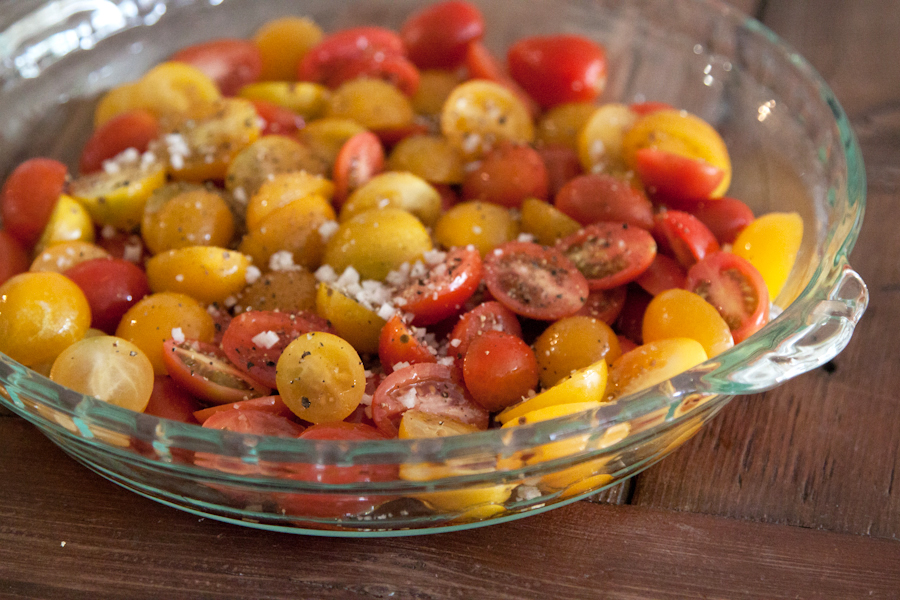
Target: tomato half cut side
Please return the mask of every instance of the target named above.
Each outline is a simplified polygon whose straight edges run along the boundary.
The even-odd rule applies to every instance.
[[[180,50],[170,57],[170,60],[190,64],[203,72],[216,83],[223,96],[233,96],[245,85],[256,82],[260,76],[262,68],[262,56],[256,44],[249,40],[233,38],[223,38],[193,45]]]
[[[170,337],[163,345],[163,362],[170,377],[183,388],[201,400],[215,404],[229,404],[252,398],[269,395],[270,389],[248,377],[232,364],[221,349],[214,345],[194,340],[178,342]]]
[[[535,243],[514,241],[503,244],[487,254],[484,260],[484,277],[487,288],[494,298],[515,313],[528,318],[540,320],[554,320],[574,314],[583,307],[588,295],[588,282],[577,265],[558,249],[545,247]]]
[[[668,248],[676,260],[685,268],[689,268],[699,260],[709,254],[720,250],[719,244],[713,233],[698,219],[689,213],[675,210],[667,210],[657,216],[653,232],[660,248]]]
[[[233,403],[224,404],[196,410],[193,413],[193,417],[201,424],[214,415],[229,410],[256,410],[271,413],[291,420],[295,419],[294,415],[281,399],[279,395],[268,395],[255,398],[252,398]]]
[[[388,375],[375,391],[372,403],[372,416],[379,430],[391,438],[397,437],[400,421],[404,412],[412,408],[425,412],[454,419],[469,424],[474,425],[483,430],[487,428],[490,413],[471,399],[462,385],[453,380],[451,368],[443,365],[423,363],[403,368]]]
[[[726,252],[717,252],[707,256],[692,267],[687,274],[686,289],[698,294],[715,307],[728,325],[736,345],[760,329],[768,322],[770,302],[767,286],[758,270],[748,261],[736,255]]]
[[[386,373],[391,373],[394,369],[394,365],[405,364],[431,363],[436,362],[436,357],[433,351],[420,341],[399,314],[395,314],[383,327],[380,335],[378,353],[380,361]]]
[[[421,69],[455,69],[464,63],[469,44],[482,38],[484,34],[485,26],[483,17],[479,9],[471,3],[457,0],[451,0],[435,4],[417,11],[406,20],[400,30],[400,35],[404,42],[410,59]]]
[[[302,129],[305,125],[305,120],[300,114],[296,113],[289,109],[265,100],[256,99],[250,100],[264,124],[262,131],[262,135],[291,135]]]
[[[442,262],[432,266],[424,277],[414,279],[396,291],[395,296],[402,299],[401,306],[403,311],[414,314],[413,325],[422,326],[433,324],[460,313],[464,305],[475,293],[482,278],[483,266],[479,252],[473,248],[456,247],[450,250]]]
[[[373,133],[366,130],[355,135],[345,142],[338,153],[333,169],[334,193],[333,200],[336,210],[340,210],[342,205],[353,191],[367,182],[384,169],[385,155],[380,139]]]
[[[575,314],[592,317],[611,325],[616,321],[626,302],[628,286],[624,285],[608,289],[600,290],[591,290],[585,303],[581,310]]]
[[[559,241],[558,247],[577,267],[587,280],[591,290],[608,289],[623,285],[634,280],[650,267],[656,254],[657,248],[656,242],[647,230],[619,222],[602,222],[591,225]]]

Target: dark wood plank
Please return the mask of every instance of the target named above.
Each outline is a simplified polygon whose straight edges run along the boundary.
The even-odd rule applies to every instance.
[[[900,586],[900,543],[631,506],[609,506],[583,502],[516,522],[476,530],[422,537],[364,540],[312,538],[240,528],[172,510],[126,491],[77,466],[31,426],[18,419],[0,419],[0,481],[6,482],[0,501],[0,596],[14,598],[321,598],[480,598],[517,599],[542,598],[805,598],[894,597]]]
[[[857,130],[866,163],[869,183],[867,214],[860,238],[850,261],[869,285],[871,304],[848,348],[825,370],[808,374],[770,393],[734,401],[691,443],[638,479],[633,501],[646,506],[737,517],[895,538],[900,532],[900,465],[900,413],[896,409],[896,392],[900,387],[900,366],[892,338],[900,329],[900,272],[895,265],[900,252],[900,236],[896,236],[897,204],[900,176],[895,163],[900,149],[900,71],[884,68],[900,60],[900,46],[891,32],[900,24],[900,3],[870,0],[850,4],[834,1],[813,0],[770,4],[764,14],[767,24],[800,50],[831,82]],[[817,11],[829,14],[829,18],[809,19]]]

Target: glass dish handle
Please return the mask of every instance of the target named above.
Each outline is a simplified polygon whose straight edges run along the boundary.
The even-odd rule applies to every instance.
[[[822,299],[806,310],[786,319],[769,334],[770,343],[752,344],[758,350],[743,360],[735,362],[731,369],[717,370],[714,379],[711,373],[700,378],[703,383],[700,387],[711,392],[730,395],[757,393],[771,389],[790,379],[821,366],[834,358],[845,348],[866,308],[869,298],[867,287],[859,274],[844,262],[840,267],[835,282]]]

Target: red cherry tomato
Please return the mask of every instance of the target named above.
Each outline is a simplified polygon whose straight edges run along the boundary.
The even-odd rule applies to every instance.
[[[412,364],[436,362],[436,356],[427,346],[420,341],[403,321],[398,313],[390,319],[382,329],[379,341],[378,355],[382,366],[387,374],[394,371],[394,365],[405,363]]]
[[[468,2],[451,0],[438,3],[422,9],[410,16],[403,25],[400,32],[410,59],[419,69],[454,69],[464,64],[469,44],[483,38],[485,26],[483,16],[478,8]]]
[[[643,334],[642,327],[644,315],[649,304],[653,297],[638,285],[629,285],[627,288],[627,300],[616,322],[616,330],[635,345],[639,345],[643,343]]]
[[[225,405],[270,394],[270,389],[249,377],[235,367],[218,346],[194,340],[178,342],[170,338],[164,343],[163,362],[170,377],[186,390],[205,402],[220,405]]]
[[[379,129],[374,132],[378,137],[385,148],[391,149],[404,139],[414,135],[425,135],[429,133],[429,128],[427,124],[420,122],[413,122],[408,125],[386,129]]]
[[[133,148],[142,153],[147,150],[150,142],[158,138],[160,133],[158,119],[151,112],[141,109],[136,109],[118,115],[108,120],[96,129],[83,147],[79,163],[79,170],[83,174],[99,171],[102,167],[104,161],[111,159],[129,148]]]
[[[333,202],[338,211],[348,197],[354,190],[367,182],[383,170],[385,161],[385,152],[379,139],[373,132],[363,131],[353,136],[343,144],[337,156],[333,170],[334,190]]]
[[[720,243],[733,243],[741,231],[755,219],[753,212],[744,202],[728,196],[716,199],[700,200],[682,209],[689,212],[706,225]]]
[[[684,289],[686,281],[686,272],[679,262],[664,254],[657,253],[650,267],[634,281],[651,295],[655,296],[669,289]]]
[[[462,315],[450,334],[449,339],[449,355],[455,358],[461,372],[463,365],[463,360],[472,341],[477,337],[488,331],[501,331],[521,338],[523,334],[521,325],[517,317],[513,312],[497,301],[488,301],[480,304]]]
[[[662,202],[690,199],[706,199],[719,185],[726,174],[723,170],[701,159],[687,157],[653,147],[640,148],[636,154],[635,170],[650,195]]]
[[[262,67],[262,58],[258,47],[251,40],[224,38],[201,43],[184,48],[171,56],[169,60],[187,63],[201,70],[215,82],[224,96],[234,96],[243,86],[255,82],[259,79]]]
[[[302,334],[317,331],[336,333],[326,320],[312,313],[306,312],[251,311],[240,314],[232,320],[223,334],[222,349],[230,361],[241,371],[255,380],[272,389],[277,388],[275,372],[278,359],[286,347]]]
[[[132,263],[123,259],[109,258],[98,258],[79,263],[66,270],[64,274],[82,289],[91,309],[92,327],[113,335],[124,313],[150,292],[148,280],[144,271]]]
[[[555,198],[554,205],[562,212],[583,225],[588,225],[602,221],[621,221],[649,230],[654,224],[652,204],[643,192],[633,187],[627,182],[610,174],[594,173],[577,176],[563,186]]]
[[[420,279],[414,279],[396,292],[395,296],[403,299],[402,309],[414,315],[413,324],[419,326],[430,325],[460,313],[464,305],[473,295],[477,289],[482,278],[483,267],[479,252],[474,249],[458,247],[450,250],[441,264],[431,266],[427,275]]]
[[[453,379],[451,368],[442,365],[426,363],[421,363],[398,370],[387,376],[375,391],[372,404],[372,416],[379,430],[389,437],[397,437],[400,421],[404,412],[411,408],[432,414],[443,416],[476,426],[481,429],[487,428],[490,413],[472,400],[467,394],[465,389]]]
[[[0,192],[0,214],[4,229],[25,247],[30,250],[40,237],[64,188],[68,171],[66,166],[58,161],[46,158],[35,158],[26,161],[17,166],[9,176]]]
[[[717,252],[708,255],[691,267],[687,275],[686,289],[700,295],[714,306],[720,313],[731,330],[736,345],[760,329],[767,323],[769,316],[769,297],[766,285],[758,270],[746,260],[736,255],[725,252]]]
[[[514,93],[526,107],[531,115],[535,117],[540,114],[541,110],[535,100],[512,78],[507,74],[497,59],[486,46],[479,41],[468,44],[465,65],[471,79],[486,79],[502,85]]]
[[[280,396],[275,395],[273,396],[265,396],[243,400],[237,402],[215,406],[207,408],[195,410],[193,417],[201,424],[214,415],[229,410],[256,410],[271,413],[292,420],[295,418],[293,414],[290,410],[283,402]]]
[[[586,227],[558,242],[558,247],[577,267],[586,278],[591,290],[614,288],[633,281],[651,265],[656,254],[656,244],[652,236],[647,230],[619,222],[600,222]]]
[[[542,199],[548,198],[549,177],[546,166],[540,154],[534,149],[526,145],[501,144],[489,152],[475,169],[468,172],[463,183],[462,194],[464,199],[485,201],[511,208],[518,208],[526,198],[532,197]]]
[[[627,286],[624,285],[604,290],[593,290],[589,293],[588,298],[584,306],[577,314],[591,317],[602,321],[611,325],[615,322],[622,310],[626,302],[627,294]]]
[[[311,81],[335,88],[348,79],[363,75],[366,69],[375,69],[378,63],[393,57],[404,57],[405,47],[400,37],[389,29],[373,26],[362,26],[342,30],[329,35],[305,54],[298,66],[298,80],[303,81]],[[376,74],[370,72],[365,74],[372,77]]]
[[[420,78],[419,71],[411,61],[403,55],[370,53],[366,52],[354,59],[345,62],[335,67],[334,71],[330,73],[325,82],[330,87],[336,87],[343,83],[354,79],[363,78],[381,79],[393,85],[407,96],[413,96],[418,89]]]
[[[675,210],[669,210],[657,215],[653,233],[660,247],[668,249],[683,267],[689,268],[699,260],[711,253],[719,251],[719,244],[712,232],[699,219],[688,213]]]
[[[140,235],[130,233],[121,231],[109,232],[107,227],[100,231],[95,243],[108,252],[111,257],[123,259],[141,267],[148,256],[148,252]]]
[[[558,193],[569,181],[582,174],[582,169],[577,152],[570,147],[558,144],[554,144],[540,147],[538,151],[545,164],[548,178],[548,187],[549,197],[555,197]]]
[[[262,131],[262,135],[291,135],[302,129],[305,125],[305,121],[302,116],[294,112],[289,109],[264,100],[251,100],[259,117],[263,120],[265,124]]]
[[[259,410],[246,410],[231,408],[212,415],[203,422],[202,426],[207,428],[231,431],[239,433],[290,438],[297,438],[303,433],[305,428],[301,425],[283,416]]]
[[[674,110],[675,108],[671,105],[667,103],[658,101],[645,101],[643,102],[637,102],[629,105],[630,110],[640,116],[644,116],[651,113],[663,110]]]
[[[592,102],[601,94],[606,84],[607,72],[607,62],[604,48],[591,40],[577,35],[552,35],[525,38],[515,43],[509,50],[507,56],[511,76],[538,104],[545,108],[568,102]]]
[[[472,341],[465,356],[463,372],[466,386],[475,401],[487,410],[494,412],[499,411],[520,400],[537,387],[539,381],[537,360],[531,347],[519,338],[513,335],[497,331],[488,331]]]
[[[11,277],[28,270],[30,266],[31,261],[26,250],[19,241],[5,230],[0,230],[0,285],[5,282]]]
[[[517,314],[537,320],[554,320],[577,313],[583,306],[588,295],[588,282],[577,266],[559,250],[528,242],[507,242],[487,254],[484,261],[485,283],[493,297]]]
[[[193,424],[199,424],[199,420],[194,417],[194,412],[200,410],[201,406],[199,401],[175,382],[170,376],[155,376],[153,389],[147,406],[143,412],[158,417]]]

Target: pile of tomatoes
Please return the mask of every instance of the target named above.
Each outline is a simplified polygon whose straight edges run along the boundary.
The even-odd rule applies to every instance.
[[[0,351],[64,385],[124,407],[205,426],[266,435],[322,439],[376,439],[451,435],[534,422],[588,409],[667,379],[748,338],[768,321],[770,304],[789,275],[803,234],[797,214],[754,215],[744,202],[726,196],[732,168],[722,137],[704,120],[662,103],[601,103],[608,67],[604,47],[579,35],[522,38],[501,61],[482,44],[485,22],[475,5],[453,0],[422,8],[397,31],[369,25],[325,34],[308,18],[285,18],[265,24],[252,39],[220,39],[183,49],[135,81],[110,90],[98,103],[94,129],[75,173],[51,158],[33,158],[16,168],[3,185],[0,250]]]

